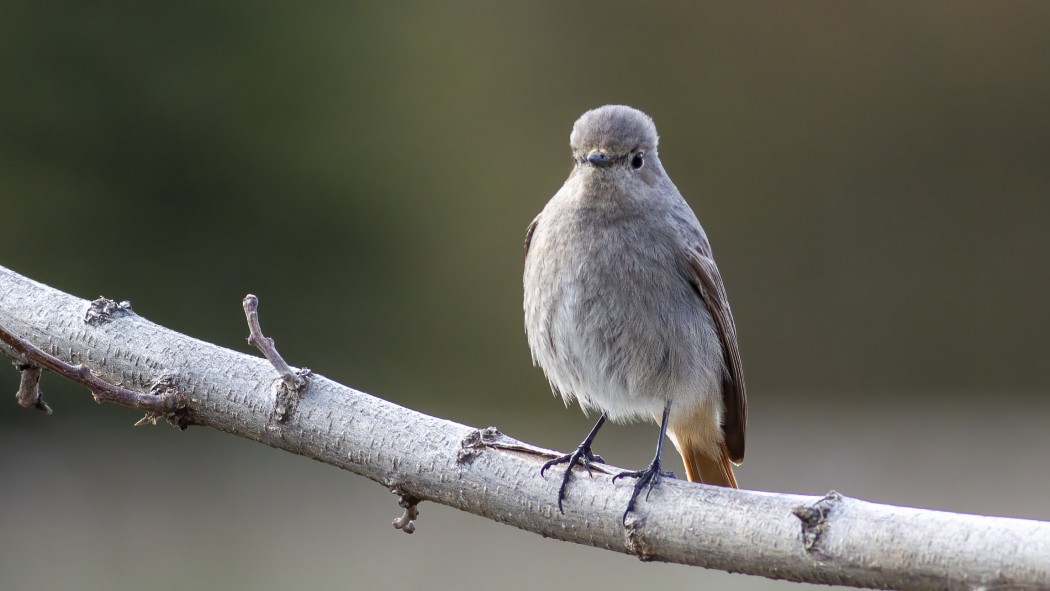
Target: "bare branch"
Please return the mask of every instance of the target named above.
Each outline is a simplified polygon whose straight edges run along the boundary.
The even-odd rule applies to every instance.
[[[38,386],[40,368],[45,368],[89,389],[98,403],[111,402],[161,415],[172,414],[180,405],[179,397],[175,395],[156,396],[134,391],[101,379],[97,376],[84,364],[73,365],[45,352],[24,339],[17,336],[0,324],[0,339],[30,364],[27,369],[23,370],[22,385],[19,391],[19,401],[30,400],[22,391],[31,387],[37,394],[31,405],[39,403]],[[26,373],[35,370],[36,375],[26,379]],[[45,403],[45,408],[50,409]]]
[[[41,368],[30,364],[20,364],[15,362],[16,367],[21,373],[20,385],[16,397],[19,404],[25,408],[34,408],[45,411],[49,416],[53,412],[49,405],[43,400],[42,393],[39,387],[39,383],[41,374]]]
[[[268,362],[178,334],[133,314],[85,328],[83,317],[90,303],[46,287],[0,267],[0,326],[4,327],[1,352],[88,385],[100,400],[115,401],[153,412],[172,412],[174,396],[142,394],[117,385],[148,392],[170,368],[177,368],[177,390],[193,423],[207,426],[344,468],[396,490],[405,513],[397,521],[405,531],[417,518],[414,507],[422,500],[437,502],[545,536],[634,555],[641,559],[679,563],[795,581],[909,590],[1050,589],[1050,522],[957,514],[875,504],[835,494],[820,497],[725,489],[669,479],[662,480],[647,502],[640,502],[625,527],[620,520],[632,486],[614,484],[603,466],[596,465],[592,476],[571,479],[563,515],[557,507],[558,478],[542,478],[540,468],[545,461],[560,454],[517,441],[492,428],[480,430],[413,411],[314,375],[295,412],[283,422],[274,423],[272,367]]]
[[[278,372],[290,390],[299,391],[306,385],[307,379],[289,366],[275,348],[273,339],[263,335],[258,315],[258,297],[249,293],[242,302],[250,332],[247,342],[259,349]]]
[[[275,389],[275,401],[273,413],[277,422],[287,422],[297,409],[303,392],[309,383],[309,378],[312,372],[306,368],[295,370],[289,366],[277,351],[273,339],[264,336],[262,330],[258,315],[258,297],[252,294],[247,294],[243,300],[243,307],[250,332],[247,342],[256,347],[279,373],[281,381]]]

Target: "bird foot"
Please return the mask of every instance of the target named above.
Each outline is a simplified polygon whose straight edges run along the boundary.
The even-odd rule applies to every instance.
[[[573,467],[578,464],[583,466],[587,471],[590,476],[591,472],[591,464],[595,462],[600,463],[604,463],[602,457],[593,453],[589,445],[584,444],[579,446],[574,452],[556,458],[545,463],[540,471],[541,477],[545,476],[545,472],[550,468],[556,465],[567,463],[568,465],[564,472],[558,494],[558,507],[560,512],[564,514],[563,505],[563,501],[565,497],[567,486]]]
[[[659,459],[655,459],[647,469],[636,471],[627,471],[619,473],[612,478],[613,482],[621,478],[636,478],[638,479],[634,486],[627,508],[623,516],[623,522],[626,526],[627,515],[634,509],[636,501],[642,489],[647,489],[645,497],[647,501],[652,490],[657,484],[660,478],[675,478],[674,472],[660,470],[661,463]]]

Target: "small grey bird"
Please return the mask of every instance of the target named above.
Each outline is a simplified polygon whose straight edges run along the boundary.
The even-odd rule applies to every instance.
[[[662,425],[655,458],[646,470],[620,473],[615,478],[637,478],[624,518],[632,511],[639,493],[667,474],[660,469],[663,439],[665,431],[684,460],[688,480],[737,488],[732,466],[743,461],[745,447],[746,397],[735,325],[722,281],[703,227],[664,170],[659,159],[657,130],[649,116],[631,107],[614,105],[588,111],[577,120],[569,137],[575,166],[564,184],[528,228],[525,243],[524,298],[525,326],[533,359],[567,404],[576,399],[585,410],[596,409],[603,414],[575,452],[545,463],[541,473],[555,465],[567,463],[557,498],[561,510],[573,465],[601,461],[591,450],[592,441],[605,420],[624,421],[651,418]]]

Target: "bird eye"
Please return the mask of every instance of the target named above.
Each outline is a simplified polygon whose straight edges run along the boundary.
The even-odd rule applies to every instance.
[[[641,168],[644,164],[644,152],[638,152],[632,157],[630,164],[633,169],[637,170]]]

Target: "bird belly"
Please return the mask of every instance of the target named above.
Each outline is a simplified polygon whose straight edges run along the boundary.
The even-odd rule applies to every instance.
[[[672,400],[672,415],[695,412],[702,407],[721,411],[721,377],[725,369],[720,343],[709,312],[686,278],[668,262],[675,260],[672,253],[640,249],[619,253],[607,243],[591,239],[597,250],[577,260],[542,264],[532,279],[543,282],[542,300],[526,301],[526,318],[529,340],[535,362],[542,367],[552,386],[569,404],[575,398],[585,410],[605,411],[611,419],[620,421],[659,418],[667,402]]]

